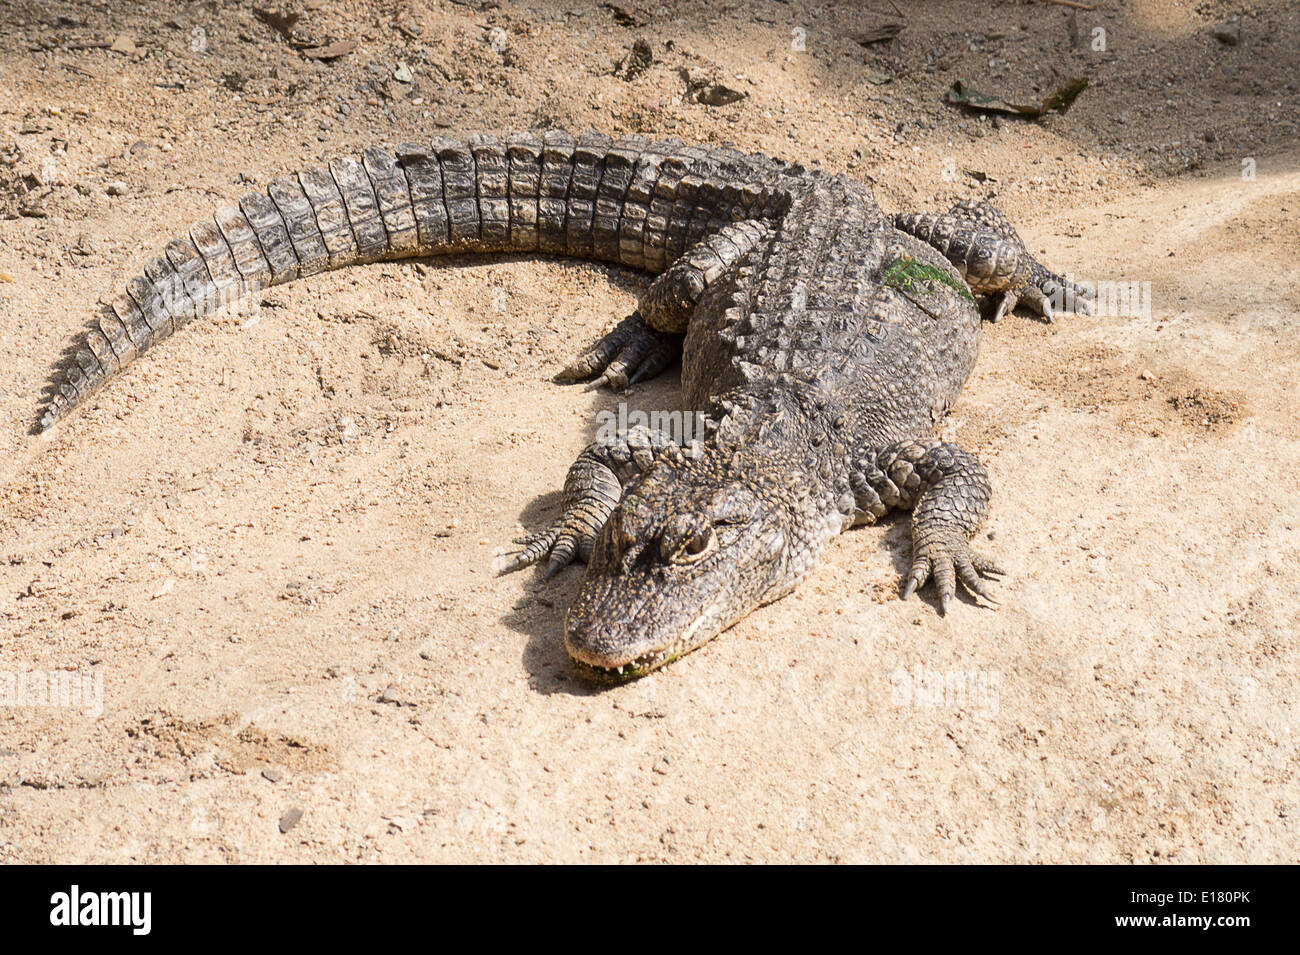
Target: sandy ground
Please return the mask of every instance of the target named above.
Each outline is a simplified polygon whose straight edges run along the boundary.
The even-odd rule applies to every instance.
[[[898,39],[862,46],[854,36],[897,16],[890,4],[628,4],[620,11],[576,3],[306,3],[293,40],[360,43],[340,59],[312,60],[239,4],[0,3],[0,803],[0,859],[14,862],[737,861],[1296,862],[1300,426],[1295,418],[1300,294],[1300,103],[1294,69],[1300,16],[1289,2],[1104,1],[1090,14],[1043,2],[910,4]],[[47,439],[28,432],[53,362],[106,296],[185,224],[287,169],[374,143],[538,123],[667,134],[817,162],[873,181],[886,208],[945,207],[959,197],[994,197],[1046,263],[1089,280],[1149,282],[1150,309],[1040,323],[1020,314],[987,329],[978,366],[944,431],[983,458],[997,488],[984,547],[1012,569],[998,610],[896,599],[908,551],[905,519],[843,535],[803,587],[668,669],[627,687],[594,692],[568,672],[559,626],[581,574],[493,576],[492,560],[516,533],[554,516],[563,472],[619,396],[586,394],[548,381],[566,357],[630,309],[643,279],[602,265],[506,258],[371,266],[313,278],[196,324],[137,364]],[[1076,75],[1092,82],[1069,112],[1031,121],[972,116],[942,102],[952,80],[1037,100]],[[35,691],[50,676],[88,681],[80,704],[49,705]],[[676,370],[627,397],[635,408],[674,407]],[[748,94],[723,107],[685,101],[689,78]],[[639,36],[656,61],[632,80],[611,74]]]

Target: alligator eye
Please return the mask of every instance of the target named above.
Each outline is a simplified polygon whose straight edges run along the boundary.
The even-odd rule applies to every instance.
[[[690,563],[703,557],[711,550],[714,539],[711,527],[705,525],[683,540],[671,559],[675,563]]]
[[[701,519],[678,515],[665,527],[661,541],[661,555],[664,560],[671,563],[690,563],[703,557],[711,550],[714,543],[714,537],[711,526]]]
[[[707,550],[712,538],[711,532],[706,530],[691,537],[687,542],[684,549],[688,555],[697,556],[703,553]]]

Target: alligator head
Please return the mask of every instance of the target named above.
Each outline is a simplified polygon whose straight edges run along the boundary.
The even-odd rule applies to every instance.
[[[821,544],[840,529],[839,514],[824,514],[827,495],[813,493],[806,469],[792,466],[788,442],[783,455],[769,442],[757,441],[724,449],[708,448],[695,458],[667,455],[631,484],[597,539],[580,592],[568,613],[565,626],[566,650],[582,675],[603,682],[637,679],[702,645],[759,606],[794,589]]]

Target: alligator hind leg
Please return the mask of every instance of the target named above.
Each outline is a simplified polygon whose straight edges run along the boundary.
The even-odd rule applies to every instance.
[[[703,294],[720,279],[734,270],[772,232],[769,223],[753,220],[740,220],[706,236],[689,249],[664,272],[653,281],[642,298],[638,311],[650,326],[663,332],[684,333]]]
[[[1050,322],[1058,308],[1086,313],[1090,311],[1085,290],[1045,268],[1032,257],[1008,219],[1000,210],[982,201],[967,200],[955,204],[947,213],[907,213],[894,216],[895,227],[928,243],[942,253],[961,272],[974,294],[993,297],[994,303],[989,320],[996,322],[1018,304],[1027,306]]]
[[[994,603],[982,577],[1005,574],[994,562],[971,551],[969,539],[985,518],[991,494],[990,481],[976,457],[954,445],[932,439],[899,441],[858,461],[851,478],[861,522],[870,523],[892,508],[912,509],[912,564],[901,596],[905,599],[933,577],[938,592],[941,611],[946,614],[959,582],[971,593]]]
[[[688,250],[650,284],[636,311],[595,343],[556,377],[565,381],[585,380],[600,375],[587,386],[589,390],[607,385],[617,390],[655,376],[672,363],[680,353],[682,337],[703,294],[721,278],[735,269],[770,232],[769,224],[753,220],[740,220],[707,235]]]
[[[548,579],[577,557],[585,562],[589,560],[597,537],[622,496],[623,487],[664,455],[680,455],[684,452],[669,433],[636,426],[607,440],[598,440],[584,449],[567,473],[563,491],[563,509],[560,517],[543,530],[514,540],[523,547],[502,563],[498,572],[504,574],[538,562],[549,556],[545,575]]]

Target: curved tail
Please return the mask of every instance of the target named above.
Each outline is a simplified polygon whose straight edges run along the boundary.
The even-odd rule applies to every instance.
[[[474,136],[467,143],[437,138],[430,144],[403,144],[393,151],[376,148],[272,181],[264,193],[251,193],[192,226],[186,235],[170,241],[99,315],[61,372],[37,425],[41,431],[51,427],[125,366],[191,320],[269,286],[353,264],[453,252],[527,251],[608,260],[657,274],[702,235],[735,220],[774,213],[781,199],[773,184],[783,165],[764,157],[633,137],[613,139],[589,132],[576,140],[562,130]]]

